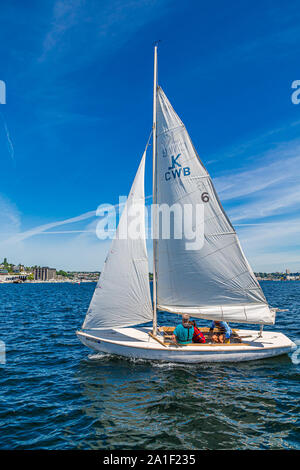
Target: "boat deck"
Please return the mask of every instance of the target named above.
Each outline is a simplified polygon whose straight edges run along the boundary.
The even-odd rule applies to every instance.
[[[156,340],[148,334],[153,330],[149,327],[132,328],[128,327],[126,328],[120,328],[105,330],[86,330],[83,332],[77,332],[78,335],[82,335],[91,342],[100,342],[111,343],[134,348],[153,349],[183,350],[187,351],[207,350],[227,350],[232,348],[241,350],[246,349],[265,349],[291,346],[293,343],[283,334],[279,332],[272,332],[264,331],[261,338],[258,331],[252,330],[234,330],[241,339],[242,342],[232,342],[228,344],[212,343],[194,343],[187,345],[176,345],[173,343],[164,342],[164,336],[159,333]],[[203,332],[205,329],[201,329]]]

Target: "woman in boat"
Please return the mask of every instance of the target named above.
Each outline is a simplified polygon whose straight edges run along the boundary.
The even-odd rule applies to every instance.
[[[192,340],[195,343],[205,343],[206,341],[205,337],[202,332],[198,328],[195,320],[190,321],[190,322],[194,327],[194,332]]]
[[[212,341],[218,343],[230,343],[230,338],[232,334],[232,330],[231,329],[227,323],[222,321],[212,321],[212,323],[209,332]],[[217,332],[215,334],[214,331],[215,328],[217,328]]]
[[[177,325],[177,326],[174,331],[172,337],[173,341],[179,344],[183,345],[192,343],[192,340],[194,332],[194,326],[190,324],[189,319],[189,315],[185,313],[182,317],[182,324]]]

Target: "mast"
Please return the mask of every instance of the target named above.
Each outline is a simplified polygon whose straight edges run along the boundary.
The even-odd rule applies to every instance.
[[[153,192],[152,190],[153,198],[153,205],[154,209],[152,212],[153,216],[152,221],[153,226],[152,230],[153,242],[153,334],[156,335],[157,333],[157,303],[156,268],[156,229],[155,231],[156,223],[156,192],[156,148],[157,138],[156,133],[156,109],[157,87],[157,41],[154,46],[154,75],[153,98]]]

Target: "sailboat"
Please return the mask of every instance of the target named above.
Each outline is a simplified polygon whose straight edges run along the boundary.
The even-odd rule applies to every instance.
[[[289,353],[297,347],[286,335],[276,331],[263,331],[264,325],[274,325],[277,309],[270,307],[256,278],[243,252],[236,233],[220,202],[210,176],[196,152],[186,128],[157,82],[157,43],[154,48],[153,125],[152,134],[153,164],[153,204],[160,206],[165,203],[170,207],[176,203],[184,209],[184,205],[189,204],[193,207],[201,203],[204,207],[203,232],[203,247],[190,250],[186,236],[165,238],[158,235],[153,237],[153,295],[151,300],[147,251],[146,246],[144,178],[147,145],[140,163],[117,229],[87,312],[82,328],[76,334],[83,344],[95,351],[138,359],[185,363],[250,361]],[[188,314],[193,318],[259,325],[259,329],[244,329],[234,330],[237,341],[224,344],[208,342],[179,345],[169,340],[173,329],[157,325],[157,311],[169,312],[179,315]],[[140,226],[139,237],[120,236],[127,228],[131,213],[137,204],[140,208],[135,221]],[[154,210],[152,222],[154,229],[159,226],[158,213]],[[140,326],[150,322],[152,326]]]

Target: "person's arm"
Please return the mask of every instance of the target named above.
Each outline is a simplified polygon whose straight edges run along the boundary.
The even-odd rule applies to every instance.
[[[198,335],[200,343],[205,343],[206,341],[204,334],[199,330],[199,335]]]
[[[231,330],[229,326],[226,322],[223,322],[223,325],[225,329],[225,338],[228,339],[230,338],[231,334]]]
[[[209,331],[208,337],[211,338],[212,338],[213,334],[214,326],[215,326],[214,321],[212,321]]]
[[[177,326],[173,332],[172,339],[173,342],[177,343],[177,338],[176,334],[178,330],[177,331]]]

